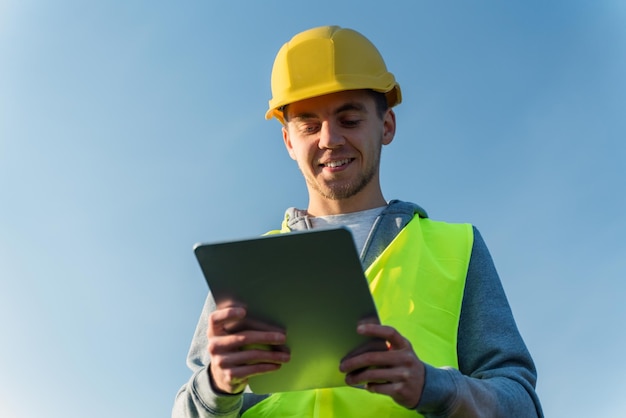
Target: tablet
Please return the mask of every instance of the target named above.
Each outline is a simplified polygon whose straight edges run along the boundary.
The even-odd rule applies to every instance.
[[[345,386],[345,375],[339,371],[340,361],[350,354],[366,350],[387,350],[384,340],[366,338],[356,333],[357,322],[367,318],[378,320],[378,315],[350,231],[345,228],[332,228],[263,236],[246,240],[196,244],[194,251],[210,290],[217,304],[234,300],[246,307],[249,317],[287,330],[287,346],[291,353],[291,360],[277,371],[249,378],[249,387],[255,393],[270,393]]]

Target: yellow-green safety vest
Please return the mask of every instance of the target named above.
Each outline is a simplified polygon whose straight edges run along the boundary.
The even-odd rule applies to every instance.
[[[454,224],[430,220],[416,215],[400,232],[383,252],[367,269],[365,273],[382,323],[393,327],[411,342],[414,350],[421,360],[435,367],[448,366],[459,369],[456,348],[458,326],[466,275],[473,242],[473,230],[470,224]],[[340,387],[292,392],[275,393],[243,413],[243,418],[278,417],[308,418],[385,417],[416,417],[416,412],[400,406],[388,396],[371,393],[363,389],[348,387]]]

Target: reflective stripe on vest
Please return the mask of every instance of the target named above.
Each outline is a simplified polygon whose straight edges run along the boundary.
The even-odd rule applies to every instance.
[[[415,216],[365,272],[377,307],[381,323],[394,327],[409,340],[420,359],[436,367],[448,366],[458,368],[456,345],[458,325],[465,282],[473,241],[473,230],[470,224],[449,224]],[[328,418],[364,417],[415,417],[420,415],[399,405],[386,395],[373,394],[362,389],[347,387],[279,393],[273,394],[244,413],[243,418],[268,417]]]

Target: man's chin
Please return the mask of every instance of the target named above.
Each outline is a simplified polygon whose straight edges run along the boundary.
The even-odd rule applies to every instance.
[[[338,201],[350,199],[358,194],[362,191],[364,187],[354,187],[354,185],[342,185],[344,186],[339,186],[320,188],[317,189],[319,194],[325,198],[331,200]]]

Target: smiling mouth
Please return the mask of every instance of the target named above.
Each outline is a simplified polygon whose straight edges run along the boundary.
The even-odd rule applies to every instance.
[[[349,164],[354,159],[350,159],[348,158],[346,159],[331,161],[324,163],[318,165],[321,167],[335,168],[340,167]]]

